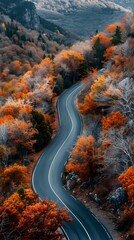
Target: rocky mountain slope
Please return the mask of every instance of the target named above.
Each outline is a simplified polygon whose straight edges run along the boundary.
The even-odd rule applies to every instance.
[[[87,7],[92,7],[105,8],[109,8],[119,10],[125,10],[119,5],[114,3],[107,0],[73,0],[75,1],[69,0],[31,0],[37,5],[37,9],[38,8],[46,7],[44,8],[51,11],[64,12],[69,12],[74,11]]]
[[[56,40],[58,42],[66,44],[69,44],[76,40],[76,36],[75,36],[69,32],[68,32],[64,30],[60,27],[54,24],[39,16],[36,10],[35,4],[34,3],[30,1],[20,0],[4,0],[6,1],[0,0],[0,13],[3,14],[7,15],[11,18],[18,21],[19,22],[24,26],[38,31],[43,32],[49,35],[52,40]]]
[[[126,7],[124,8],[134,9],[134,1],[132,0],[110,0],[113,2],[119,4],[124,7]]]
[[[45,18],[66,29],[82,37],[83,37],[94,34],[95,30],[103,30],[103,29],[105,25],[115,21],[119,21],[122,15],[127,11],[130,11],[111,1],[105,0],[73,0],[75,1],[69,0],[32,0],[35,4],[37,9],[40,16]]]

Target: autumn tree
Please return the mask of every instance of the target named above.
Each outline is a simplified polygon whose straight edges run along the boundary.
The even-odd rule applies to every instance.
[[[90,96],[91,97],[95,100],[97,99],[101,99],[101,101],[103,96],[104,98],[104,94],[107,88],[107,86],[106,79],[104,75],[100,75],[102,76],[99,76],[97,80],[96,79],[91,87]]]
[[[63,79],[67,79],[65,78],[69,76],[68,75],[71,77],[72,83],[74,83],[78,80],[78,76],[79,77],[83,74],[85,70],[83,69],[82,71],[83,64],[85,64],[85,61],[83,55],[75,51],[70,49],[71,50],[65,50],[60,53],[56,56],[54,60],[56,67],[57,71],[59,71],[62,75]]]
[[[10,73],[13,74],[17,75],[17,76],[21,74],[22,64],[19,60],[14,60],[16,61],[11,62],[9,68]]]
[[[26,154],[27,156],[27,153],[32,151],[33,147],[33,146],[36,141],[34,138],[35,134],[37,133],[37,129],[33,128],[32,124],[30,121],[26,122],[24,120],[20,120],[16,119],[12,121],[10,121],[10,125],[9,123],[8,128],[9,141],[8,145],[14,147],[15,151],[16,149],[16,154],[18,154],[21,158],[23,164],[23,159]]]
[[[13,118],[11,115],[6,115],[1,117],[0,118],[0,125],[10,121],[14,119]]]
[[[28,239],[26,240],[34,239],[38,239],[42,240],[47,239],[57,240],[61,240],[63,236],[58,230],[63,222],[68,222],[72,221],[71,217],[68,214],[67,210],[62,208],[58,208],[58,204],[53,202],[46,199],[41,202],[39,202],[37,195],[33,193],[30,189],[26,189],[20,188],[19,190],[8,198],[0,208],[0,240],[8,240],[21,239],[19,240]]]
[[[85,137],[87,136],[83,136],[78,139],[72,152],[71,151],[71,156],[66,166],[66,171],[69,172],[74,172],[74,173],[79,175],[82,179],[90,179],[91,185],[93,182],[93,178],[97,175],[99,171],[102,166],[101,164],[103,160],[100,154],[99,153],[99,149],[95,148],[95,141],[94,137],[90,135],[91,136]]]
[[[83,114],[93,113],[96,112],[97,104],[90,96],[90,94],[87,94],[84,99],[84,102],[83,103],[79,103],[78,105],[80,113]]]
[[[15,238],[19,236],[19,233],[16,228],[20,217],[20,215],[14,208],[8,207],[6,208],[2,206],[0,206],[0,239],[3,240],[12,240],[17,239]]]
[[[38,195],[36,194],[30,189],[22,187],[19,188],[19,189],[10,196],[9,197],[5,202],[4,201],[3,207],[7,208],[10,207],[14,209],[20,213],[20,214],[24,211],[27,206],[33,205],[39,202]],[[23,183],[24,185],[24,182]]]
[[[37,239],[37,238],[41,240],[46,239],[58,240],[62,239],[62,235],[57,230],[61,225],[61,223],[65,221],[70,223],[71,219],[68,215],[66,209],[63,209],[57,208],[57,204],[52,201],[44,200],[43,202],[35,204],[36,205],[26,207],[26,208],[23,212],[19,221],[17,228],[19,232],[21,237],[20,239],[26,239],[28,240],[33,239]]]
[[[126,171],[119,176],[119,180],[124,190],[127,191],[128,197],[130,202],[134,204],[134,167],[129,167]]]
[[[24,184],[24,186],[27,182],[27,177],[28,171],[26,167],[24,166],[22,166],[17,164],[13,164],[15,165],[11,165],[5,168],[3,173],[2,180],[2,188],[5,193],[6,190],[6,192],[11,190],[11,189],[15,187],[15,188],[19,186],[20,184]]]
[[[105,62],[109,61],[109,59],[110,61],[116,49],[116,46],[109,46],[111,47],[107,48],[104,54]]]
[[[103,145],[106,146],[107,150],[107,151],[111,153],[109,159],[110,161],[110,158],[114,158],[115,164],[119,165],[120,163],[120,167],[122,166],[125,170],[128,168],[129,164],[134,165],[133,158],[133,143],[131,135],[128,134],[125,126],[121,126],[123,127],[115,128],[111,128],[102,132],[103,138],[102,136],[103,141]]]
[[[0,145],[0,165],[3,169],[4,168],[7,166],[8,162],[8,158],[10,154],[10,148],[8,146],[4,145]]]
[[[11,98],[10,97],[2,107],[1,106],[0,112],[1,116],[10,116],[10,118],[11,120],[11,116],[13,118],[25,119],[26,120],[30,119],[30,114],[32,110],[32,107],[28,104],[24,103],[24,101],[22,100],[16,101]]]
[[[111,112],[109,116],[105,117],[106,116],[103,116],[102,121],[102,128],[104,131],[109,129],[112,128],[118,128],[125,125],[128,120],[128,118],[123,116],[121,112],[119,111],[115,112]]]
[[[132,78],[128,78],[122,83],[124,84],[120,84],[119,91],[116,92],[116,96],[118,97],[118,101],[117,102],[119,106],[125,115],[129,116],[129,118],[133,119],[134,115],[134,79]]]

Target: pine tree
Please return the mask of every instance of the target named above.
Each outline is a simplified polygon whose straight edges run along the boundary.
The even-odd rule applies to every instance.
[[[122,41],[121,42],[122,39],[121,30],[119,26],[117,26],[116,29],[114,36],[113,34],[112,43],[113,45],[117,45],[121,43]]]
[[[38,130],[38,134],[37,132],[34,137],[36,141],[36,144],[35,142],[34,147],[35,151],[39,151],[48,144],[51,139],[52,133],[52,126],[51,128],[50,123],[49,121],[45,119],[44,115],[40,112],[34,109],[32,111],[32,120],[33,126]]]
[[[104,61],[104,57],[105,49],[103,45],[101,44],[100,39],[99,37],[98,37],[93,47],[93,48],[95,52],[95,57],[97,61],[96,62],[96,66],[94,66],[98,68],[102,67],[102,61]]]

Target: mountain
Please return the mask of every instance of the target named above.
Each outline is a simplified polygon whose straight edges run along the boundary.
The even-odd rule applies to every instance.
[[[76,36],[65,30],[53,23],[39,16],[36,10],[35,4],[34,3],[30,1],[20,0],[4,0],[6,1],[0,0],[0,13],[3,14],[7,15],[12,19],[16,20],[21,23],[21,24],[27,28],[33,29],[38,31],[46,33],[50,39],[51,40],[57,41],[59,43],[69,44],[77,40]]]
[[[47,10],[58,12],[69,12],[74,11],[87,7],[92,7],[105,8],[109,8],[118,10],[122,10],[124,11],[123,7],[122,7],[119,5],[114,3],[107,0],[73,0],[33,0],[33,1],[37,6],[38,8],[42,8],[42,7],[46,9]]]
[[[75,1],[69,0],[31,0],[35,3],[37,10],[38,8],[38,14],[48,20],[53,22],[58,25],[63,27],[67,30],[71,31],[80,36],[83,37],[90,35],[96,31],[96,29],[99,30],[103,30],[103,29],[105,25],[115,21],[119,21],[121,17],[125,12],[129,10],[111,1],[105,0],[73,0]]]
[[[0,15],[0,80],[5,79],[8,81],[14,78],[16,78],[22,75],[32,67],[37,64],[38,64],[46,57],[54,57],[56,53],[60,52],[65,46],[51,39],[50,41],[49,36],[50,35],[43,33],[41,33],[35,30],[29,29],[25,27],[21,24],[5,15]],[[3,70],[5,75],[3,76],[2,74]],[[54,35],[53,39],[56,36]]]
[[[121,5],[122,6],[126,8],[133,9],[134,9],[134,0],[110,0],[113,2]]]

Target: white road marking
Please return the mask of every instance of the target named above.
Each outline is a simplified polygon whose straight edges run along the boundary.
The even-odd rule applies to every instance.
[[[71,195],[74,200],[76,201],[77,199],[72,195]]]
[[[72,126],[69,134],[60,147],[55,156],[53,159],[52,163],[51,164],[48,175],[48,181],[51,188],[53,192],[62,203],[69,211],[70,212],[71,212],[74,217],[75,219],[76,217],[76,219],[82,227],[86,233],[88,237],[88,239],[92,240],[91,239],[91,238],[89,234],[84,226],[74,213],[69,209],[63,201],[58,195],[53,188],[51,184],[51,180],[50,177],[53,165],[58,154],[66,142],[69,138],[73,130],[74,125],[73,122],[73,121],[70,114],[67,104],[69,98],[74,92],[80,88],[79,86],[77,89],[76,89],[72,92],[71,93],[67,98],[66,103],[66,108],[72,124]],[[61,123],[60,113],[59,115],[60,123]]]
[[[66,240],[70,240],[70,239],[67,234],[64,228],[62,226],[60,227],[65,235],[65,237],[68,239]]]

